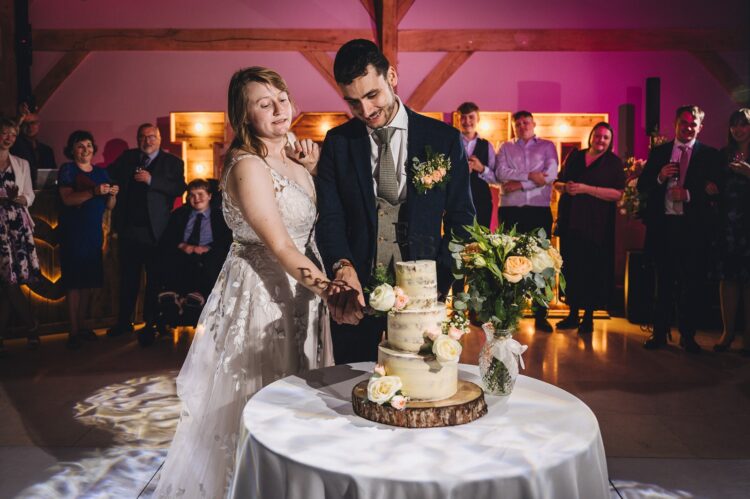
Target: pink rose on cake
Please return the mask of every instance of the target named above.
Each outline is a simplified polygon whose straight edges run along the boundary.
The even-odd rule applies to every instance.
[[[396,286],[393,288],[395,297],[395,302],[393,306],[393,310],[399,311],[404,309],[409,302],[409,298],[404,292],[402,288]]]
[[[390,401],[390,406],[397,410],[402,410],[406,408],[407,400],[409,400],[405,397],[401,395],[395,395]]]
[[[425,331],[424,336],[426,336],[429,340],[434,342],[441,334],[442,336],[442,330],[436,326],[434,326]]]

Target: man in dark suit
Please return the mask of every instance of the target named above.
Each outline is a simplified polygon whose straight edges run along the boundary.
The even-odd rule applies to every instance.
[[[148,329],[153,329],[159,288],[157,267],[158,243],[166,227],[176,197],[181,196],[185,189],[183,160],[160,149],[161,139],[159,129],[151,123],[139,125],[137,137],[138,148],[125,151],[109,167],[113,183],[120,186],[118,204],[113,213],[113,229],[118,235],[118,254],[120,262],[120,283],[119,306],[117,324],[107,332],[111,337],[132,331],[132,321],[140,286],[141,272],[145,266],[146,286],[144,305],[144,318]]]
[[[420,115],[405,107],[392,89],[397,83],[397,73],[372,41],[359,39],[348,42],[338,51],[334,64],[334,76],[355,118],[327,133],[318,165],[317,188],[320,217],[317,226],[317,240],[328,274],[349,287],[331,300],[332,334],[336,363],[375,360],[381,335],[385,328],[385,318],[363,315],[363,285],[371,284],[373,270],[378,263],[391,268],[394,262],[405,260],[428,259],[437,260],[439,293],[446,294],[453,280],[448,242],[453,234],[466,235],[463,226],[473,223],[474,212],[469,185],[469,169],[458,131],[444,123]],[[444,185],[433,187],[420,194],[415,187],[412,160],[425,161],[430,150],[435,154],[444,154],[451,161],[450,178]]]
[[[40,120],[37,112],[32,112],[27,104],[21,105],[20,129],[20,133],[16,141],[10,150],[11,154],[26,159],[29,163],[33,190],[41,187],[37,185],[38,171],[40,169],[56,170],[57,166],[55,160],[54,153],[51,147],[39,141],[38,136],[40,129]]]
[[[472,197],[476,211],[477,222],[486,227],[490,227],[492,211],[492,196],[488,183],[497,182],[492,168],[495,162],[495,150],[488,140],[479,137],[477,129],[480,119],[480,112],[478,106],[472,102],[464,102],[457,109],[460,115],[460,128],[463,144],[468,160],[470,171],[470,181]]]
[[[184,298],[189,294],[199,301],[205,300],[212,290],[232,242],[232,233],[225,223],[221,209],[211,205],[212,195],[209,182],[202,179],[194,179],[187,185],[188,203],[172,212],[169,221],[160,241],[161,267],[164,272],[163,284],[166,290],[174,291],[179,297]]]
[[[642,216],[647,227],[646,250],[653,258],[656,272],[656,298],[653,335],[643,344],[646,349],[657,349],[666,345],[675,305],[678,311],[678,324],[681,337],[680,343],[689,353],[698,353],[702,350],[695,341],[696,315],[700,305],[701,286],[705,277],[705,262],[709,240],[712,197],[718,193],[715,182],[718,166],[718,154],[716,150],[696,140],[703,124],[704,113],[697,105],[679,107],[676,112],[675,140],[652,149],[637,186],[639,193],[646,198]]]

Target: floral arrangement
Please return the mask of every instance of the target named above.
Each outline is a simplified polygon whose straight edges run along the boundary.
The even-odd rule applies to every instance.
[[[530,300],[545,307],[554,296],[555,277],[560,276],[560,285],[564,290],[565,282],[561,274],[562,258],[558,252],[550,243],[544,230],[540,229],[534,233],[517,233],[514,228],[505,233],[502,227],[495,233],[475,222],[473,226],[465,226],[469,234],[469,241],[454,237],[449,246],[453,259],[453,274],[458,279],[466,279],[470,292],[463,292],[454,297],[453,307],[456,312],[471,311],[481,321],[487,340],[480,353],[479,362],[480,373],[486,392],[496,395],[510,395],[518,374],[519,364],[523,367],[521,356],[527,347],[511,338]]]
[[[453,274],[458,279],[466,279],[469,286],[469,293],[463,292],[454,297],[453,308],[458,311],[472,311],[482,323],[491,323],[496,330],[504,330],[516,327],[526,307],[531,300],[545,307],[554,296],[555,277],[560,274],[560,285],[564,290],[565,282],[561,273],[562,259],[558,251],[551,245],[544,230],[540,229],[535,233],[517,233],[514,227],[507,233],[501,228],[494,232],[474,221],[474,225],[465,227],[471,237],[468,241],[454,237],[449,246],[453,259]]]
[[[421,163],[417,157],[412,158],[414,176],[413,182],[418,192],[421,194],[435,187],[445,188],[447,182],[450,178],[449,173],[451,166],[450,159],[441,153],[437,154],[433,154],[431,148],[427,146],[427,160]]]
[[[370,401],[380,405],[386,404],[398,410],[405,410],[408,398],[402,390],[402,384],[401,379],[397,376],[388,376],[383,365],[377,364],[367,386],[367,396]]]
[[[646,161],[642,159],[637,159],[634,157],[629,157],[626,161],[624,169],[626,180],[625,188],[622,196],[617,205],[619,213],[630,218],[638,218],[639,214],[645,201],[637,190],[637,181],[645,166]]]
[[[426,341],[423,349],[433,354],[438,362],[445,363],[456,362],[459,360],[462,350],[462,346],[460,342],[461,337],[468,332],[469,327],[469,323],[463,314],[454,312],[448,319],[444,321],[441,328],[436,328],[425,331],[424,335]]]

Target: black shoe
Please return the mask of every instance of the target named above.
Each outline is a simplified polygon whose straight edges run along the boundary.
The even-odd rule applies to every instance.
[[[731,342],[727,344],[716,343],[718,344],[713,345],[713,351],[719,353],[725,352],[729,350],[731,346]]]
[[[578,327],[580,323],[579,317],[576,315],[569,315],[564,319],[560,321],[556,324],[556,329],[574,329]]]
[[[32,335],[27,338],[27,345],[28,349],[34,351],[38,349],[40,345],[40,339],[38,335]]]
[[[553,331],[553,327],[550,323],[546,318],[536,318],[535,321],[535,329],[545,332],[551,332]]]
[[[590,334],[593,332],[594,328],[593,323],[593,319],[584,319],[581,323],[578,328],[578,334]]]
[[[158,299],[159,308],[166,323],[174,325],[178,325],[180,320],[179,318],[182,314],[182,305],[179,297],[176,292],[167,291],[159,294]]]
[[[659,349],[663,347],[667,344],[666,338],[661,336],[652,335],[644,342],[643,346],[645,349],[652,350]]]
[[[155,340],[156,334],[156,327],[152,324],[147,324],[144,328],[140,329],[137,334],[137,338],[139,345],[145,348],[153,344]]]
[[[98,337],[94,331],[90,329],[84,329],[86,330],[82,330],[78,333],[78,337],[82,340],[87,341],[97,341]]]
[[[702,349],[695,341],[693,337],[682,337],[681,342],[682,347],[684,348],[686,352],[690,353],[697,354],[701,353]]]
[[[82,345],[82,340],[80,339],[78,334],[69,334],[68,340],[67,340],[66,344],[66,348],[73,350],[79,349]]]
[[[133,328],[131,324],[117,324],[110,328],[106,333],[108,337],[115,337],[120,336],[124,334],[133,332]]]

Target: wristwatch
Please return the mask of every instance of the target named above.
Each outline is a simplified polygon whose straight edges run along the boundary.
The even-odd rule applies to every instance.
[[[353,267],[352,263],[347,259],[341,259],[339,260],[333,264],[332,269],[333,273],[336,274],[341,268],[346,267]]]

